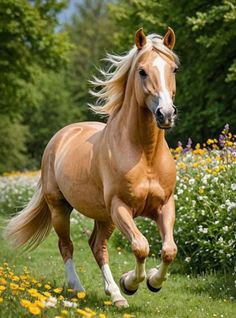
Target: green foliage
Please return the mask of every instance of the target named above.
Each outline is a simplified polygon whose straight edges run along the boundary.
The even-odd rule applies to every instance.
[[[113,48],[113,36],[114,28],[112,18],[108,13],[107,4],[108,0],[85,0],[77,4],[77,11],[72,17],[71,24],[67,25],[66,29],[74,46],[74,50],[70,53],[70,60],[69,67],[67,72],[69,89],[76,106],[81,110],[82,116],[79,120],[90,119],[94,119],[94,115],[88,108],[87,104],[93,100],[89,92],[91,86],[89,82],[97,72],[97,68],[101,63],[100,59],[104,58],[106,54],[106,51],[111,51]]]
[[[27,127],[22,125],[16,120],[11,120],[8,116],[4,115],[0,115],[0,137],[1,135],[0,142],[0,174],[6,171],[10,171],[15,169],[19,169],[27,163],[25,141],[27,133]]]
[[[35,67],[39,66],[43,68],[56,69],[64,64],[69,45],[65,33],[55,32],[55,28],[57,24],[57,19],[56,14],[65,6],[66,2],[52,0],[48,1],[6,0],[0,0],[0,71],[1,75],[0,80],[0,88],[1,96],[0,107],[1,113],[7,114],[12,113],[18,113],[26,107],[27,97],[31,97],[27,92],[27,84],[34,80]]]
[[[28,107],[24,114],[24,123],[28,126],[29,132],[26,143],[31,167],[39,167],[44,149],[51,138],[58,130],[67,125],[80,118],[79,110],[75,108],[68,90],[66,90],[67,85],[64,73],[47,72],[39,75],[31,92],[34,96],[35,104]]]

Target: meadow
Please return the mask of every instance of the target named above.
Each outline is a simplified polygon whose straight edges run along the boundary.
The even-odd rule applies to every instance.
[[[170,274],[161,291],[157,294],[149,292],[144,282],[134,296],[127,296],[130,308],[119,310],[113,307],[108,297],[104,294],[101,274],[87,243],[92,227],[92,221],[83,217],[74,211],[71,218],[72,236],[75,247],[75,263],[86,292],[74,294],[64,283],[64,266],[57,247],[57,238],[54,232],[35,250],[24,254],[13,251],[7,242],[1,239],[0,260],[0,317],[30,317],[34,316],[45,317],[115,317],[130,318],[155,317],[166,318],[235,317],[236,279],[235,273],[236,251],[235,225],[236,221],[236,179],[236,150],[235,135],[231,134],[227,124],[218,139],[208,139],[204,145],[196,145],[193,150],[190,139],[185,147],[180,143],[177,148],[171,150],[176,161],[178,174],[175,198],[177,210],[175,236],[179,251],[177,259],[171,267]],[[0,220],[3,228],[6,219],[26,202],[32,194],[38,178],[38,172],[4,174],[0,179]],[[130,252],[128,242],[116,231],[110,241],[109,247],[111,267],[117,282],[121,275],[134,267],[134,257]],[[150,221],[141,219],[136,221],[143,234],[148,238],[151,248],[150,256],[147,261],[147,269],[159,264],[160,239],[155,227]]]

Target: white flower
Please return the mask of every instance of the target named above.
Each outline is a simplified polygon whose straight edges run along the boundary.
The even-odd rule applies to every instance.
[[[231,190],[236,191],[236,184],[234,183],[232,184],[231,185]]]
[[[228,226],[224,226],[223,229],[226,233],[228,230]]]
[[[77,307],[77,304],[76,303],[65,300],[63,302],[64,307],[75,308]]]
[[[223,243],[224,241],[222,237],[221,236],[218,240],[219,243]]]
[[[177,192],[178,196],[179,195],[183,193],[183,190],[182,189],[178,189]]]
[[[236,203],[234,202],[230,202],[230,203],[227,208],[228,213],[229,212],[233,209],[236,208]]]
[[[55,307],[57,303],[57,299],[54,297],[50,296],[45,303],[44,303],[46,308]]]
[[[185,260],[188,264],[191,260],[191,257],[186,257]]]
[[[195,181],[192,177],[190,180],[189,178],[189,184],[192,185],[196,182]]]

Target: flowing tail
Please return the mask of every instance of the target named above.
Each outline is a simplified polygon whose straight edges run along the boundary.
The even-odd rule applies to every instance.
[[[36,191],[27,206],[14,217],[10,220],[5,230],[5,238],[11,243],[14,248],[19,248],[23,246],[25,250],[32,249],[36,248],[47,236],[50,232],[52,226],[51,215],[49,208],[44,198],[40,179],[37,186]]]

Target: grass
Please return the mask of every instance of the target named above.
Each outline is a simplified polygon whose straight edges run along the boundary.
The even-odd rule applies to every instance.
[[[173,318],[227,317],[234,318],[236,310],[234,282],[226,277],[211,275],[192,277],[185,275],[174,274],[175,270],[175,266],[172,267],[172,273],[159,294],[149,292],[144,283],[141,285],[137,293],[132,296],[126,296],[131,306],[127,309],[119,310],[112,306],[103,304],[109,299],[104,293],[103,288],[103,284],[100,271],[87,244],[88,233],[91,227],[91,222],[84,219],[81,220],[87,225],[84,232],[82,224],[72,224],[72,234],[75,250],[74,258],[78,273],[83,284],[86,290],[87,296],[81,303],[81,307],[88,307],[96,312],[96,317],[103,313],[100,317],[135,317],[142,318],[146,317]],[[0,263],[7,262],[11,268],[14,268],[14,272],[20,274],[25,266],[30,270],[32,276],[36,279],[43,282],[50,282],[52,288],[61,287],[65,287],[64,278],[64,268],[62,260],[57,247],[57,238],[54,231],[36,250],[23,255],[17,254],[9,248],[7,242],[2,241],[0,252]],[[109,247],[110,257],[110,264],[116,281],[118,281],[122,273],[126,272],[134,267],[134,256],[127,251],[116,249],[110,241]],[[31,314],[26,312],[22,315],[22,309],[19,303],[17,305],[8,294],[2,296],[3,300],[0,304],[0,318],[31,317]],[[61,313],[62,307],[42,310],[41,317],[81,317],[81,315],[70,309],[68,312]],[[147,262],[147,269],[155,266],[157,262],[155,258],[149,258]]]

